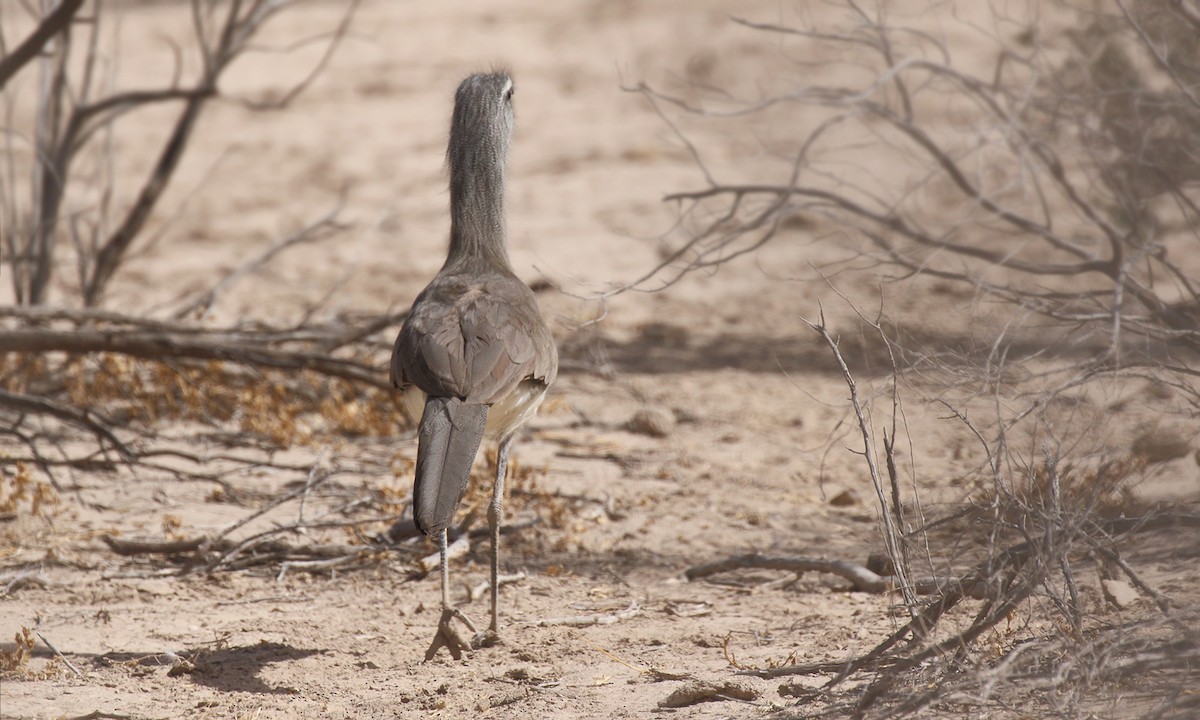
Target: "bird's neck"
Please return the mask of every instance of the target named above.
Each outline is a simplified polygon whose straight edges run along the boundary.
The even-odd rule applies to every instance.
[[[451,220],[450,243],[447,265],[482,261],[510,269],[506,238],[505,199],[505,143],[495,139],[491,142],[471,142],[460,144],[466,151],[450,154],[450,204]]]

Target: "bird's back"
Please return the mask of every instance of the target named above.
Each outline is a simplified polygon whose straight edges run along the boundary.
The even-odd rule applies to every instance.
[[[507,434],[537,409],[535,404],[526,412],[526,406],[556,378],[558,357],[552,337],[540,314],[532,291],[516,276],[500,268],[484,272],[474,269],[461,272],[443,270],[417,298],[397,339],[391,367],[393,381],[398,387],[418,389],[425,397],[452,397],[471,403],[495,406],[497,426],[488,428],[496,434]],[[504,416],[516,412],[512,421],[502,422]]]

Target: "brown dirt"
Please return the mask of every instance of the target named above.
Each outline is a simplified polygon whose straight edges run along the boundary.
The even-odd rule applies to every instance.
[[[106,532],[153,536],[207,532],[235,521],[303,472],[230,478],[247,505],[214,499],[212,485],[182,483],[152,472],[70,475],[59,507],[6,523],[0,561],[4,569],[41,566],[46,587],[25,587],[0,599],[0,636],[34,625],[84,672],[35,675],[54,663],[41,645],[25,678],[0,680],[0,717],[270,718],[577,717],[644,718],[691,679],[732,682],[734,667],[843,659],[868,649],[898,625],[891,597],[850,592],[842,581],[809,575],[788,586],[764,585],[780,573],[748,573],[726,582],[686,582],[681,573],[691,565],[749,551],[863,560],[879,548],[873,494],[848,421],[843,380],[802,317],[815,317],[820,300],[851,343],[863,337],[833,290],[812,281],[809,262],[837,254],[798,228],[759,254],[656,294],[625,294],[609,300],[600,324],[572,329],[602,312],[598,302],[543,292],[546,315],[555,321],[566,361],[552,399],[514,451],[544,490],[613,501],[618,514],[599,512],[599,503],[568,503],[562,518],[508,542],[503,564],[529,577],[502,590],[503,644],[459,660],[421,661],[437,620],[438,578],[411,579],[407,564],[388,558],[362,570],[315,575],[253,572],[149,578],[155,564],[114,557],[96,538]],[[619,86],[682,77],[743,89],[797,67],[763,39],[727,21],[730,14],[777,20],[778,2],[513,2],[396,3],[377,0],[363,6],[351,37],[322,78],[285,113],[254,114],[231,104],[211,107],[156,222],[183,207],[159,242],[130,262],[114,285],[109,307],[139,313],[203,287],[286,232],[321,214],[348,188],[345,216],[355,228],[333,240],[297,249],[220,300],[211,323],[252,316],[282,322],[337,286],[331,312],[348,309],[377,312],[407,303],[439,266],[446,232],[443,146],[453,87],[467,72],[503,63],[518,78],[518,125],[510,176],[510,232],[514,264],[529,281],[545,277],[580,295],[633,279],[656,261],[676,218],[660,196],[704,182],[686,152],[641,98]],[[967,433],[935,406],[906,408],[912,437],[899,458],[929,503],[964,499],[980,452]],[[157,76],[166,36],[187,31],[178,3],[131,4],[125,14],[120,85],[132,88]],[[392,454],[411,459],[416,442],[408,435],[384,440],[341,438],[288,451],[294,463],[309,465],[323,452],[341,467],[386,468]],[[695,122],[686,128],[718,166],[746,174],[778,172],[752,127],[736,135]],[[315,57],[316,49],[248,61],[224,89],[230,92],[279,92]],[[757,700],[718,699],[682,710],[688,718],[749,717],[788,706],[775,681],[738,678]],[[334,26],[340,3],[313,1],[286,15],[279,37],[315,34]],[[1194,498],[1200,486],[1194,461],[1185,457],[1153,476],[1155,496]],[[922,327],[947,304],[971,299],[913,293],[895,299],[888,314]],[[623,622],[589,627],[535,627],[540,618],[620,612],[636,601],[641,612]],[[351,494],[367,486],[407,487],[403,471],[340,474],[328,487]],[[452,572],[456,596],[486,579],[486,547],[481,543]],[[627,424],[639,409],[663,407],[677,419],[664,438],[635,433]],[[868,389],[886,388],[879,356],[854,360]],[[873,307],[874,283],[848,281],[844,291]],[[1195,570],[1165,573],[1170,587],[1195,589]],[[126,138],[129,177],[151,160]],[[170,675],[168,653],[192,658],[196,672]],[[930,28],[968,49],[960,34],[931,12]],[[487,616],[486,598],[463,605],[477,621]],[[163,432],[188,445],[192,428],[177,425]],[[290,505],[255,525],[295,518]],[[530,503],[513,520],[547,509]],[[1133,441],[1111,429],[1114,446]],[[1083,591],[1100,598],[1097,577]]]

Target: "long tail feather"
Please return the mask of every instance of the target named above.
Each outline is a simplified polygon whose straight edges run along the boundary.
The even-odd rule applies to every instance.
[[[417,464],[414,488],[414,520],[424,534],[438,533],[449,525],[466,490],[473,462],[484,433],[488,410],[488,405],[464,402],[457,398],[431,397],[426,401],[419,427]]]

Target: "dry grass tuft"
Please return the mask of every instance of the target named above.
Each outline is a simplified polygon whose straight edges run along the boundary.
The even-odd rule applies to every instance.
[[[9,648],[0,648],[0,678],[18,678],[26,680],[44,680],[52,678],[60,674],[63,670],[62,661],[57,657],[50,660],[39,670],[33,670],[30,663],[36,643],[34,633],[30,628],[22,626],[20,630],[15,633],[13,646]]]

